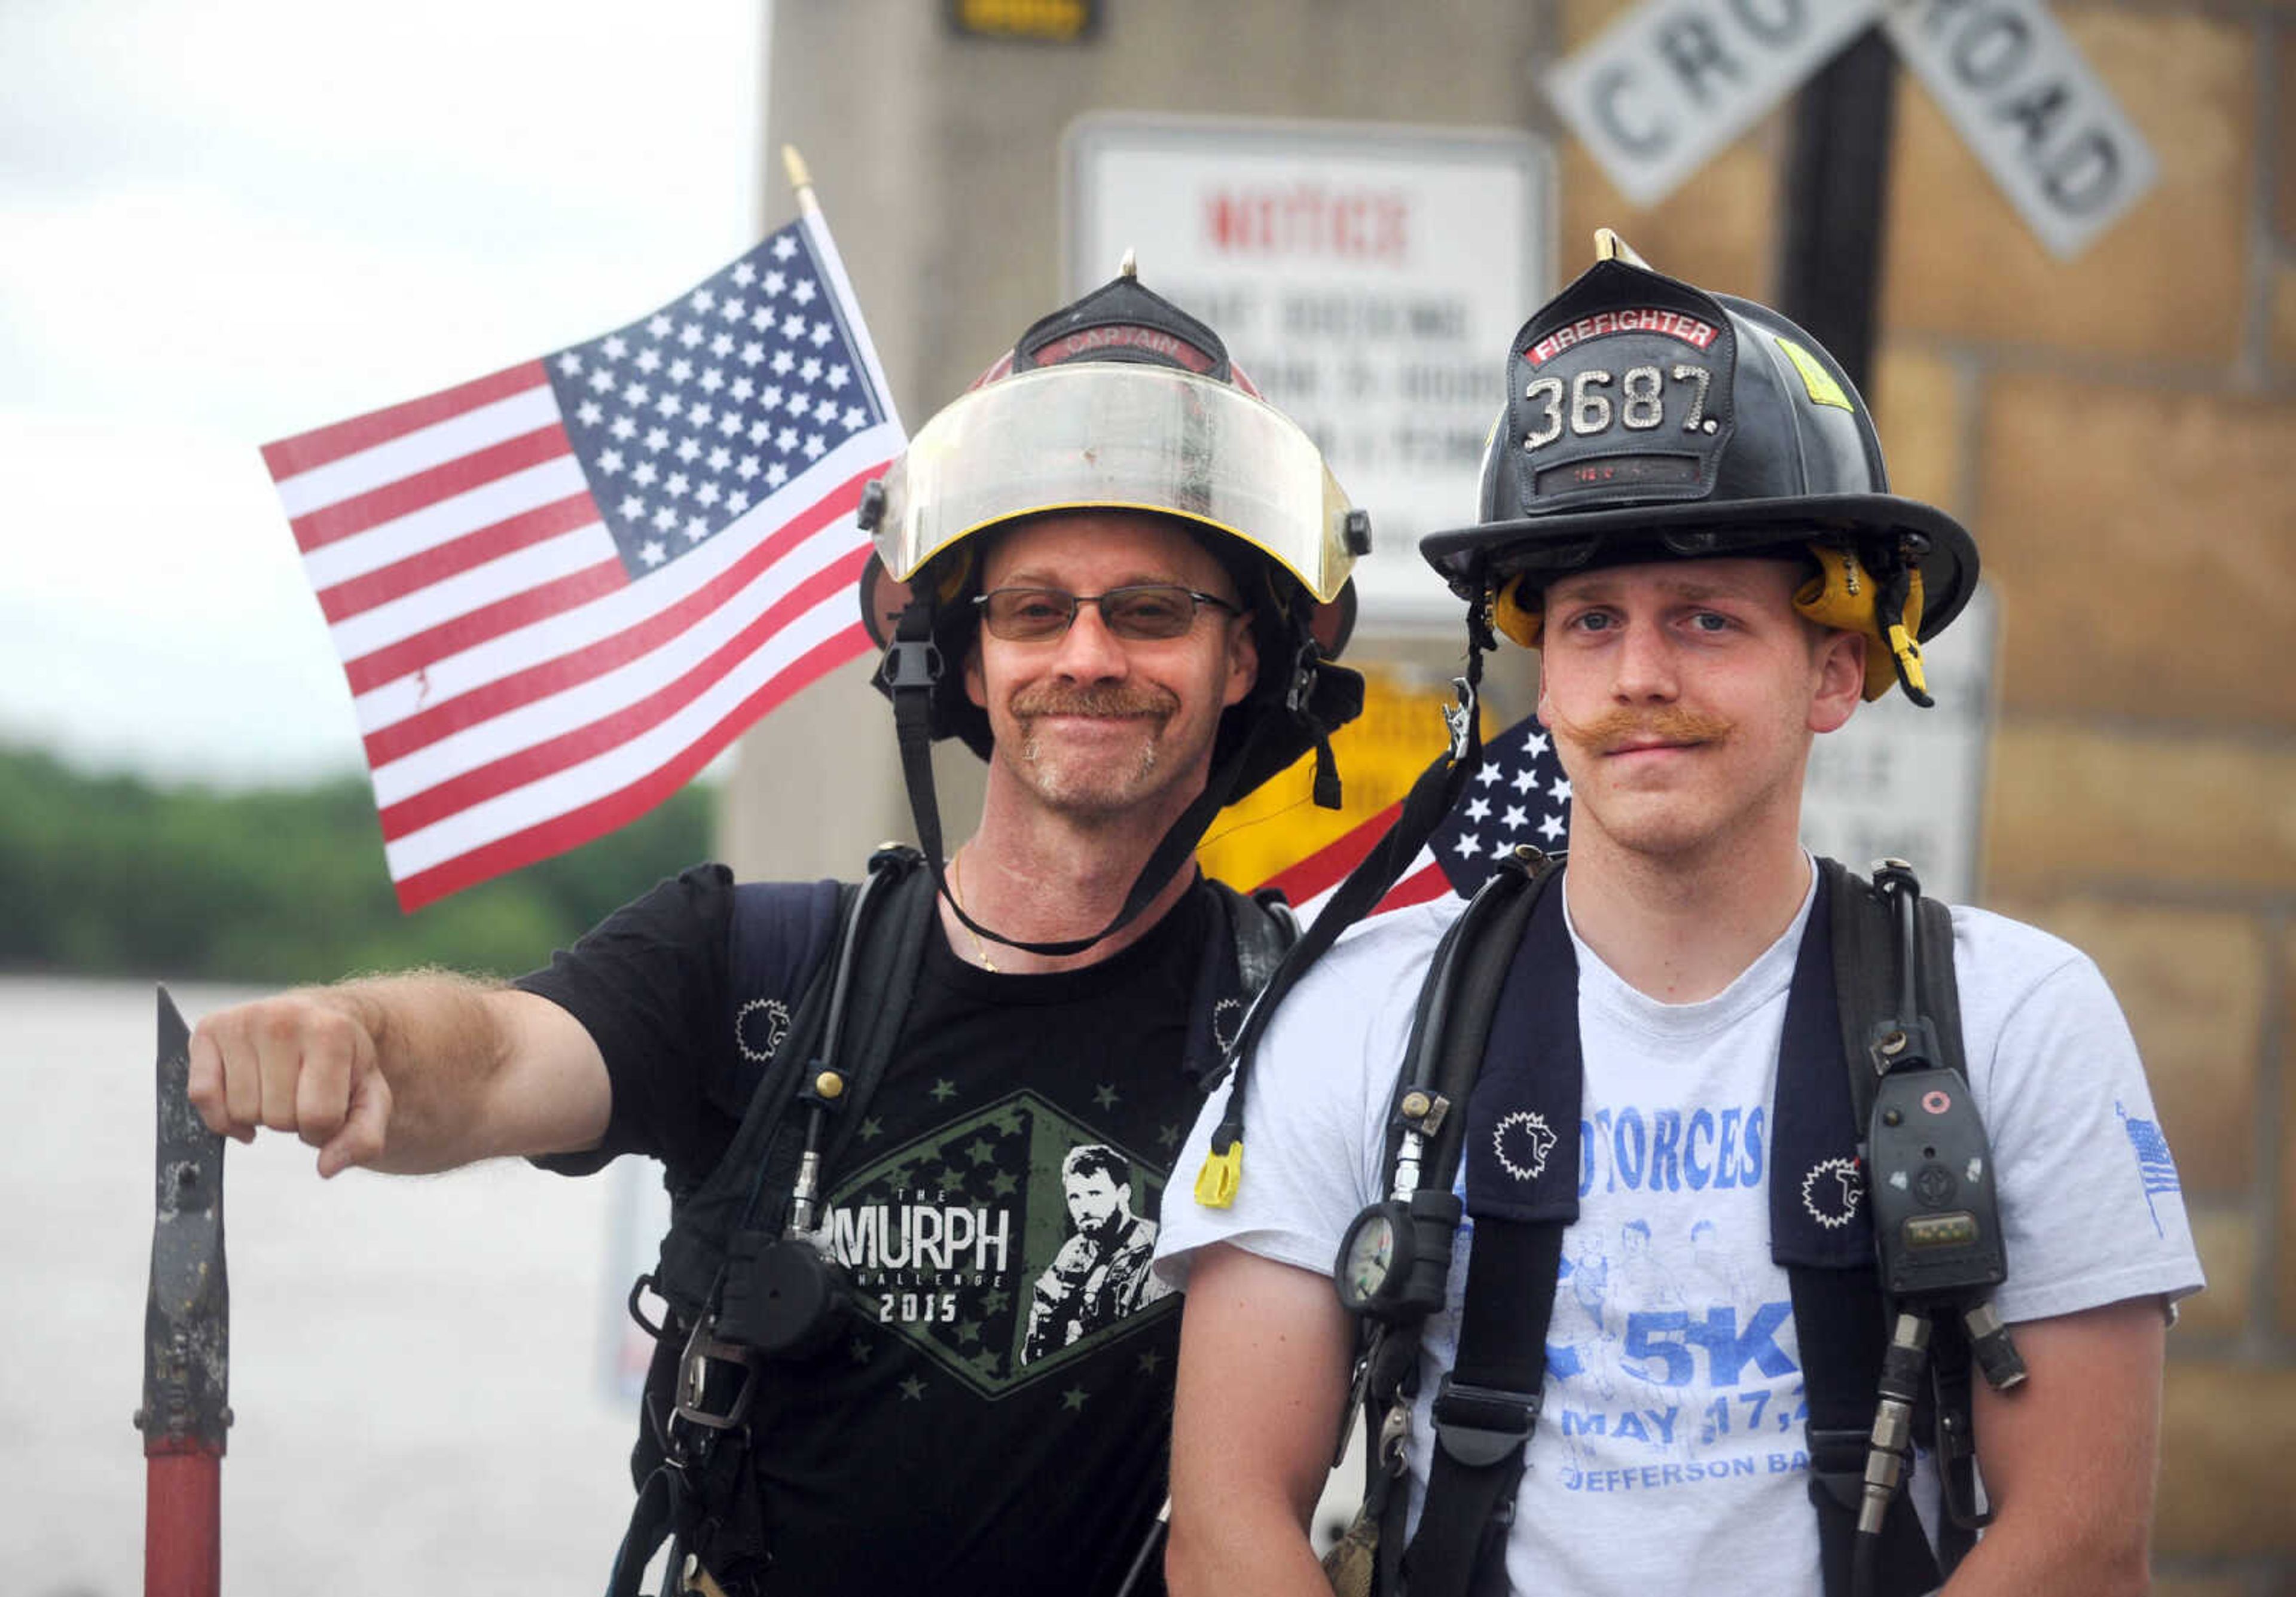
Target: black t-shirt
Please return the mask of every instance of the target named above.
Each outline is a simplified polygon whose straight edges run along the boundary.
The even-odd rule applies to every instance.
[[[890,1066],[827,1188],[822,1237],[854,1281],[859,1311],[849,1333],[820,1360],[766,1381],[750,1421],[774,1565],[768,1593],[1113,1593],[1146,1534],[1162,1496],[1179,1303],[1146,1274],[1164,1187],[1201,1096],[1181,1069],[1194,980],[1218,906],[1200,889],[1133,946],[1095,966],[1047,975],[996,975],[962,963],[935,926]],[[590,1169],[622,1151],[652,1153],[689,1180],[707,1174],[734,1130],[745,1070],[726,971],[733,889],[722,869],[700,868],[655,889],[521,984],[574,1012],[598,1041],[613,1083],[613,1119],[600,1151],[547,1164]]]

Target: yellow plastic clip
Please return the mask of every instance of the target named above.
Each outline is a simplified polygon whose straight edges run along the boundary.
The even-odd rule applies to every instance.
[[[1920,645],[1904,624],[1890,627],[1889,633],[1890,646],[1899,676],[1908,694],[1916,703],[1926,707],[1933,702],[1927,690]]]
[[[1194,1197],[1200,1207],[1222,1209],[1229,1208],[1240,1183],[1242,1152],[1242,1144],[1240,1137],[1225,1152],[1209,1151],[1194,1182]]]

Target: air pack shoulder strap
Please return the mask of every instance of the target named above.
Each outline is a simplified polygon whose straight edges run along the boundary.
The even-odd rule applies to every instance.
[[[1889,1334],[1889,1306],[1875,1267],[1868,1205],[1859,1206],[1855,1264],[1841,1268],[1785,1258],[1808,1404],[1809,1493],[1817,1515],[1825,1592],[1832,1597],[1850,1592],[1855,1530],[1874,1412]],[[1878,1028],[1898,1012],[1896,931],[1888,906],[1870,882],[1832,859],[1821,859],[1821,907],[1830,922],[1838,1044],[1844,1064],[1836,1113],[1847,1116],[1847,1126],[1833,1132],[1863,1146],[1878,1079],[1870,1061]],[[1972,1529],[1949,1519],[1941,1527],[1935,1556],[1906,1494],[1900,1492],[1883,1523],[1877,1595],[1924,1593],[1939,1586],[1974,1542]],[[1962,1069],[1964,1059],[1949,907],[1925,897],[1917,903],[1921,1011],[1934,1025],[1941,1064]],[[1956,1319],[1941,1317],[1933,1346],[1939,1467],[1965,1477],[1972,1469],[1968,1350]]]
[[[690,1324],[705,1310],[732,1233],[752,1222],[756,1205],[784,1198],[799,1154],[791,1102],[824,1044],[839,934],[859,904],[859,888],[824,882],[808,888],[807,919],[792,915],[783,889],[764,886],[737,888],[730,961],[736,1011],[730,1018],[745,1052],[767,1055],[735,1134],[715,1167],[676,1201],[653,1285],[681,1320]],[[886,872],[862,936],[856,938],[843,1050],[849,1086],[830,1153],[840,1151],[882,1073],[911,997],[933,906],[929,878],[916,869],[914,850],[888,848],[872,859],[872,872]],[[756,1008],[762,994],[802,993],[787,1014],[785,1034],[775,1040],[753,1035],[770,1024]]]
[[[1419,1528],[1402,1559],[1403,1589],[1416,1593],[1505,1592],[1504,1551],[1528,1440],[1539,1415],[1553,1291],[1519,1290],[1522,1282],[1556,1280],[1564,1231],[1577,1215],[1579,1079],[1576,965],[1559,893],[1526,893],[1521,913],[1493,921],[1493,933],[1512,921],[1516,934],[1461,947],[1460,984],[1447,998],[1438,989],[1425,1020],[1446,1037],[1445,1077],[1468,1070],[1472,1083],[1453,1117],[1459,1122],[1441,1179],[1448,1186],[1459,1164],[1466,1165],[1467,1206],[1474,1220],[1456,1358],[1433,1400],[1436,1447]]]
[[[1185,1067],[1192,1081],[1208,1082],[1240,1034],[1243,1016],[1300,936],[1299,922],[1279,893],[1246,895],[1209,876],[1201,883],[1218,908],[1212,937],[1207,938],[1193,990]]]

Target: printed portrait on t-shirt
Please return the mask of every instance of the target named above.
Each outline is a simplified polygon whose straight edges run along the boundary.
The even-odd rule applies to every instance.
[[[1159,1226],[1134,1211],[1130,1162],[1105,1144],[1089,1143],[1074,1147],[1062,1163],[1062,1188],[1073,1233],[1037,1281],[1020,1361],[1026,1364],[1072,1345],[1170,1290],[1149,1272]]]

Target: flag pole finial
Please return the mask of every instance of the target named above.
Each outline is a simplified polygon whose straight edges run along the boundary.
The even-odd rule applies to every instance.
[[[1598,261],[1621,260],[1629,265],[1645,270],[1652,270],[1647,262],[1616,232],[1605,226],[1595,229],[1595,248]]]
[[[785,168],[801,209],[810,215],[818,215],[818,205],[814,193],[809,171],[802,157],[793,145],[784,144],[781,150]]]

